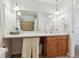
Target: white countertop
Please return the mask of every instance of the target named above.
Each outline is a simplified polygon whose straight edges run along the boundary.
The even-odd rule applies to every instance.
[[[47,36],[51,36],[64,35],[69,35],[66,33],[51,33],[39,32],[30,31],[26,31],[24,32],[20,32],[20,34],[16,35],[6,34],[5,33],[4,38],[16,38],[29,37],[36,37]]]

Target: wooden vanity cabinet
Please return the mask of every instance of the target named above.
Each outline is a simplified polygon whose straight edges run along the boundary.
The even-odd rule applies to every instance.
[[[58,55],[63,55],[67,54],[68,50],[68,40],[67,36],[63,36],[57,39],[58,43],[57,42],[58,48]]]
[[[53,57],[61,55],[65,55],[68,51],[68,36],[47,36],[49,37],[45,37],[43,43],[44,41],[43,48],[43,53],[45,57]]]

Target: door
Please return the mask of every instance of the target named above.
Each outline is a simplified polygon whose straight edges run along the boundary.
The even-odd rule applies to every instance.
[[[57,39],[58,43],[58,55],[63,55],[67,53],[68,51],[68,41],[67,37],[66,37],[62,36],[64,37],[59,37],[58,41]]]
[[[44,53],[46,57],[52,57],[57,56],[57,39],[56,41],[55,37],[47,37],[44,42]]]

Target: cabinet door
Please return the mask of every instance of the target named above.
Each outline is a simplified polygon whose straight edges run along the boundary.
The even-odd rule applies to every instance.
[[[45,45],[44,49],[44,53],[46,57],[50,57],[57,56],[57,40],[53,37],[47,37],[47,39],[43,42],[45,42],[44,47]]]
[[[63,55],[67,53],[68,51],[68,41],[67,37],[61,37],[57,40],[58,42],[58,55]]]

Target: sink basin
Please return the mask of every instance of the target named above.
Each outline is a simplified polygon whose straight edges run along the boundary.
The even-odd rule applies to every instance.
[[[20,34],[20,31],[16,31],[14,32],[10,32],[11,35],[16,35]]]

